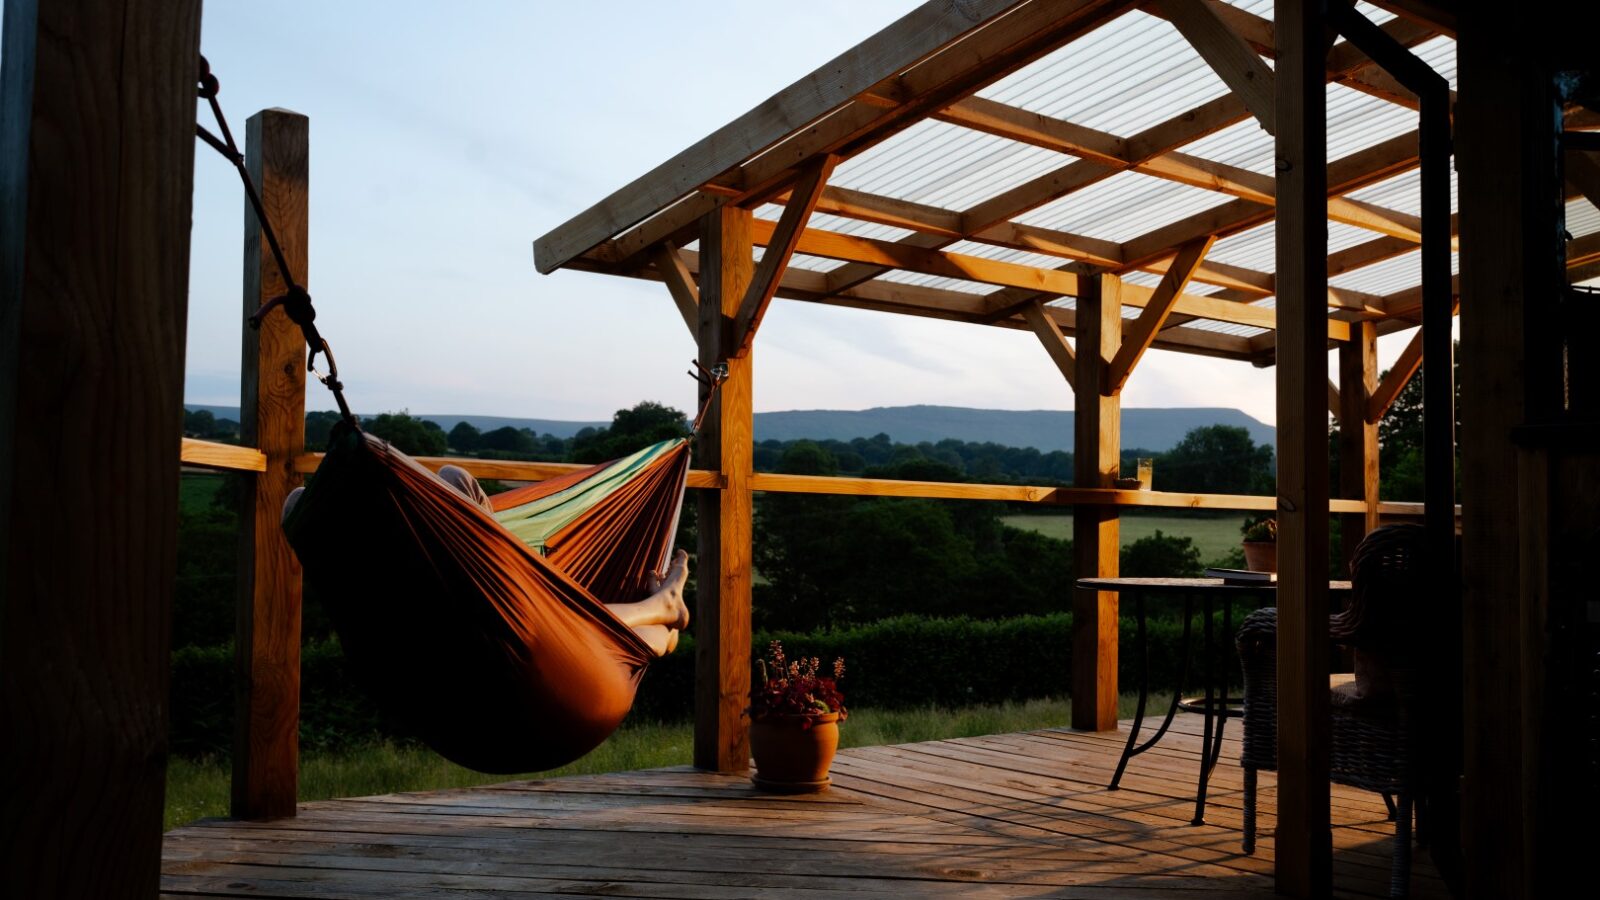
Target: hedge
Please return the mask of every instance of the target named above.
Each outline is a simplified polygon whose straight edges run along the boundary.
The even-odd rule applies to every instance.
[[[763,651],[772,639],[782,640],[790,656],[844,657],[848,666],[843,688],[850,706],[893,709],[984,704],[1068,695],[1070,687],[1070,614],[1063,613],[996,620],[948,619],[903,616],[853,628],[808,634],[780,632],[756,634],[752,652]],[[405,735],[397,723],[385,721],[348,672],[337,641],[311,642],[302,649],[301,743],[306,750],[329,750]],[[233,697],[233,656],[231,646],[180,649],[174,653],[172,750],[185,756],[228,755],[232,737]],[[655,662],[646,673],[630,717],[635,720],[684,720],[693,714],[694,642],[686,634],[675,653]],[[1180,623],[1174,618],[1157,618],[1149,621],[1151,684],[1159,690],[1176,682],[1182,662]],[[1125,691],[1135,687],[1138,663],[1133,622],[1121,622],[1120,684]],[[1225,656],[1216,662],[1237,681],[1236,663]],[[1198,653],[1201,621],[1196,618],[1192,643]]]

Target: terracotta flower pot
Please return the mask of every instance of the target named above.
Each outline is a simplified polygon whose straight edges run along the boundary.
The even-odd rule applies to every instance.
[[[1277,573],[1277,562],[1276,543],[1271,541],[1243,541],[1242,545],[1247,569],[1252,571]]]
[[[812,719],[813,725],[808,730],[802,727],[805,716],[779,716],[756,719],[751,723],[751,745],[757,768],[752,780],[758,788],[780,793],[802,793],[824,790],[831,782],[828,773],[838,745],[838,713],[832,713]]]

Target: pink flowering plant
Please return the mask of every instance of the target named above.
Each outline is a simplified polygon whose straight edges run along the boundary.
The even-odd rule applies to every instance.
[[[840,722],[848,717],[837,682],[844,676],[845,667],[841,657],[832,663],[832,677],[822,676],[820,660],[814,657],[789,660],[780,641],[772,641],[767,657],[758,661],[759,681],[752,690],[752,702],[748,711],[753,721],[777,717],[797,717],[803,729],[810,729],[821,717],[836,712]]]

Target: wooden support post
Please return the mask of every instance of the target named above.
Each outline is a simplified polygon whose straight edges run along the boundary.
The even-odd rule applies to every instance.
[[[1541,417],[1539,405],[1561,402],[1561,355],[1550,332],[1560,327],[1551,304],[1560,289],[1560,224],[1551,219],[1560,209],[1554,136],[1561,128],[1549,70],[1555,52],[1541,25],[1482,9],[1462,8],[1456,147],[1460,182],[1462,439],[1462,555],[1463,745],[1460,822],[1464,896],[1485,898],[1560,895],[1555,881],[1543,890],[1538,883],[1571,870],[1557,847],[1535,847],[1529,839],[1544,824],[1528,802],[1524,777],[1536,767],[1537,733],[1505,710],[1529,711],[1528,677],[1544,660],[1524,659],[1526,614],[1514,599],[1540,564],[1519,558],[1519,541],[1508,537],[1549,527],[1542,496],[1522,496],[1513,430]]]
[[[1108,365],[1121,343],[1120,278],[1103,273],[1081,277],[1076,319],[1075,484],[1080,487],[1111,488],[1120,470],[1120,397],[1107,390]],[[1118,598],[1117,593],[1073,590],[1072,727],[1083,730],[1116,730],[1118,722]],[[1119,566],[1120,539],[1119,516],[1116,506],[1077,506],[1074,510],[1074,549],[1076,577],[1117,577]]]
[[[258,819],[294,816],[297,802],[301,623],[301,569],[279,526],[284,500],[301,481],[293,463],[304,451],[306,345],[300,329],[281,312],[266,316],[259,330],[244,326],[241,377],[241,441],[266,455],[267,470],[246,481],[241,511],[235,672],[236,700],[231,810],[235,818]],[[308,118],[289,111],[271,108],[253,115],[246,123],[246,163],[294,277],[303,286],[307,285],[308,227]],[[244,314],[248,315],[286,290],[254,212],[245,204]]]
[[[701,466],[721,469],[723,489],[697,493],[699,542],[696,575],[696,679],[694,763],[699,768],[728,773],[745,773],[749,763],[748,731],[743,711],[748,706],[751,671],[752,533],[752,354],[737,355],[738,339],[733,322],[753,276],[750,211],[727,206],[707,215],[701,222],[700,362],[707,367],[726,362],[728,375],[703,422],[696,447]]]
[[[1378,525],[1379,478],[1378,427],[1366,415],[1369,398],[1377,383],[1376,348],[1376,322],[1368,321],[1352,325],[1351,340],[1339,346],[1340,387],[1338,420],[1340,427],[1340,497],[1365,501],[1366,512],[1341,514],[1340,523],[1343,557],[1347,570],[1359,540]]]
[[[0,77],[0,724],[0,897],[151,897],[158,891],[168,732],[171,600],[174,589],[200,9],[198,0],[85,0],[71,4],[6,0]]]
[[[1329,511],[1326,417],[1327,178],[1326,107],[1324,94],[1325,14],[1322,3],[1280,0],[1275,4],[1276,66],[1277,265],[1278,543],[1278,717],[1279,811],[1275,850],[1275,883],[1278,893],[1298,897],[1323,897],[1332,893],[1329,767],[1328,521]]]

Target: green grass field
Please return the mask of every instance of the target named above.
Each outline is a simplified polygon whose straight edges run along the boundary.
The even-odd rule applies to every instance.
[[[1121,517],[1121,539],[1124,546],[1159,530],[1166,534],[1191,538],[1199,549],[1202,563],[1209,564],[1238,549],[1241,541],[1240,525],[1248,515],[1244,511],[1220,517],[1208,517],[1150,514],[1142,511],[1132,512],[1125,510]],[[1019,514],[1004,517],[1003,522],[1014,527],[1033,530],[1058,539],[1072,540],[1073,518],[1071,514]]]
[[[408,791],[456,788],[530,778],[600,773],[689,764],[692,750],[692,725],[688,722],[671,724],[643,723],[626,725],[596,750],[573,764],[547,772],[511,776],[482,774],[450,763],[423,747],[386,743],[342,753],[302,755],[299,796],[304,801]],[[1065,726],[1071,714],[1067,700],[1047,699],[991,706],[897,711],[855,710],[841,729],[841,747],[905,743]],[[230,773],[226,761],[174,759],[169,763],[164,827],[170,829],[199,818],[227,815]],[[1120,705],[1123,718],[1133,715],[1134,697],[1125,694]],[[1165,708],[1163,698],[1150,708]]]

